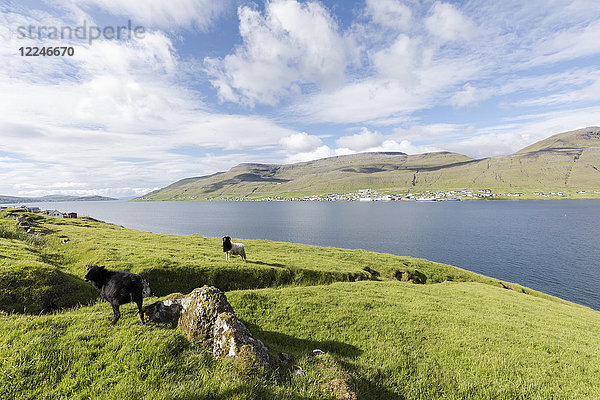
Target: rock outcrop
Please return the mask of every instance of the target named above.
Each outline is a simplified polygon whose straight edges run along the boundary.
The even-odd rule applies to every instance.
[[[211,341],[213,337],[215,322],[220,313],[234,313],[233,309],[227,300],[225,294],[215,287],[204,286],[202,289],[195,289],[187,296],[180,300],[182,309],[179,319],[178,325],[188,336],[189,340],[196,341],[200,340],[204,342]]]
[[[417,284],[425,284],[427,279],[426,275],[417,270],[410,271],[400,270],[395,270],[394,277],[398,280],[404,282],[411,282]]]
[[[261,341],[255,338],[238,318],[223,292],[214,287],[205,286],[193,290],[190,294],[182,298],[163,301],[159,301],[145,308],[145,312],[150,321],[177,326],[187,334],[189,340],[202,342],[211,345],[214,359],[220,359],[232,357],[248,363],[257,364],[263,367],[268,367],[269,363],[268,349]]]

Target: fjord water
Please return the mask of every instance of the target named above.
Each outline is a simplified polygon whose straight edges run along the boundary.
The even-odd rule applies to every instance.
[[[57,209],[64,212],[72,211],[126,227],[159,233],[180,234],[197,234],[216,237],[227,235],[237,239],[262,239],[374,251],[423,258],[456,266],[506,281],[513,282],[600,310],[600,200],[522,200],[518,201],[475,201],[422,203],[418,202],[131,202],[124,201],[43,203],[36,204],[44,209]],[[248,246],[248,257],[252,259],[252,248]]]

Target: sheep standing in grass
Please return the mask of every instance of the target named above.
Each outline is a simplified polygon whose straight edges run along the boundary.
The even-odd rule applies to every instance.
[[[244,244],[238,243],[231,243],[231,237],[227,236],[223,236],[223,250],[226,254],[226,260],[229,261],[230,259],[230,255],[240,255],[243,260],[246,261],[246,255],[245,251]]]
[[[113,309],[114,317],[112,324],[116,324],[120,316],[119,306],[128,303],[133,302],[137,303],[140,319],[145,324],[142,308],[142,298],[150,296],[150,288],[147,281],[139,275],[132,273],[120,271],[111,271],[102,266],[88,265],[85,280],[91,282],[94,287],[100,291],[101,297],[110,303]]]

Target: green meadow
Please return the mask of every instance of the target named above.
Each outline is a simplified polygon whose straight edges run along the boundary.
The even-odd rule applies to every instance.
[[[360,399],[600,399],[600,316],[599,312],[515,284],[503,282],[448,265],[418,259],[377,253],[265,241],[243,240],[249,257],[246,264],[237,257],[226,263],[219,238],[154,234],[132,230],[88,218],[70,220],[33,215],[35,229],[51,233],[38,238],[17,229],[6,209],[0,215],[0,375],[0,397],[8,399],[321,399],[344,398],[348,387]],[[186,293],[205,284],[222,288],[242,321],[275,354],[283,352],[292,356],[292,364],[264,370],[232,361],[214,362],[208,348],[188,341],[180,330],[154,323],[140,324],[134,304],[121,306],[122,319],[111,327],[112,311],[83,278],[88,262],[138,273],[148,279],[155,295],[160,298],[175,292]],[[326,355],[308,356],[313,349],[322,349]],[[146,306],[157,300],[153,297],[145,299]]]

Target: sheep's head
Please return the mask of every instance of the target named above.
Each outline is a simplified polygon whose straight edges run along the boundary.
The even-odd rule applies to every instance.
[[[105,272],[105,266],[87,265],[87,272],[84,278],[85,281],[100,282],[102,281],[102,278]]]
[[[223,252],[226,252],[232,249],[231,237],[227,236],[225,236],[222,238],[223,242]]]

